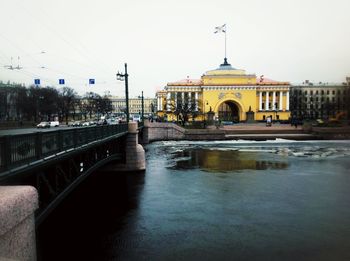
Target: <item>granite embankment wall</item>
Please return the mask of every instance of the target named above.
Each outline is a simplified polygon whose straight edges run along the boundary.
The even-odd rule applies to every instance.
[[[340,139],[350,139],[350,127],[333,128],[320,128],[316,127],[302,128],[287,128],[284,126],[272,128],[267,128],[261,125],[248,126],[244,127],[240,126],[235,129],[229,128],[222,128],[218,129],[212,126],[206,129],[185,129],[173,123],[169,123],[145,122],[145,126],[142,141],[144,143],[148,143],[153,141],[172,140],[212,140],[237,139],[260,140],[273,139],[277,138],[297,140],[313,140],[318,139],[323,140],[327,139],[331,140]]]
[[[318,139],[329,140],[345,140],[350,139],[350,126],[346,126],[342,127],[313,127],[308,131],[317,137]]]
[[[185,129],[182,128],[175,124],[171,123],[164,123],[152,122],[145,121],[145,126],[143,136],[143,143],[148,143],[153,141],[172,140],[181,140],[185,138]]]
[[[34,212],[38,207],[38,195],[36,189],[30,186],[0,186],[0,260],[21,260],[32,261],[36,260],[36,249],[35,226]]]

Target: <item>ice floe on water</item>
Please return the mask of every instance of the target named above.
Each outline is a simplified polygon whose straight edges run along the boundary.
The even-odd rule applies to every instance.
[[[172,154],[182,152],[186,150],[200,149],[224,151],[235,151],[247,153],[265,153],[276,154],[282,156],[298,158],[320,159],[344,157],[350,157],[350,140],[328,141],[322,141],[324,140],[316,141],[315,140],[309,141],[298,141],[282,139],[277,139],[275,140],[260,141],[238,140],[212,141],[165,141],[153,143],[157,146],[162,147],[166,150],[166,153]]]

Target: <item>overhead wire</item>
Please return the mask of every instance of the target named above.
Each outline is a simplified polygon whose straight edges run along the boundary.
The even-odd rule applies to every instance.
[[[81,49],[86,49],[80,41],[76,41],[76,45],[78,42],[82,48],[78,48],[75,46],[56,30],[50,27],[47,22],[50,21],[49,17],[44,23],[38,20],[38,16],[29,15],[32,19],[33,19],[49,32],[57,37],[58,36],[66,45],[72,49],[82,57],[86,60],[93,61],[90,63],[82,63],[76,60],[68,59],[65,56],[66,60],[82,65],[84,70],[88,67],[93,68],[95,72],[96,70],[101,71],[100,66],[95,67],[94,65],[103,63],[109,67],[111,66],[103,62],[95,57],[95,60],[99,60],[99,63],[97,63],[84,53]],[[73,74],[50,68],[44,63],[38,59],[33,55],[47,53],[42,51],[34,54],[31,54],[23,49],[16,43],[10,39],[1,34],[0,36],[8,42],[12,44],[13,47],[20,51],[22,57],[27,57],[31,60],[35,62],[38,66],[37,68],[45,68],[51,71],[72,77],[79,80],[86,80],[94,77],[87,77],[75,74]],[[24,64],[22,65],[25,69],[21,71],[27,75],[31,75],[36,77],[40,77],[45,80],[54,84],[52,85],[57,85],[57,83],[53,83],[51,79],[42,76],[35,73],[31,70],[34,67]],[[21,4],[20,6],[27,12],[23,12],[28,15],[32,12],[30,11]],[[100,84],[106,84],[110,83],[102,78],[101,81],[96,81]],[[31,37],[26,38],[34,42],[38,46],[37,42]],[[47,15],[46,11],[45,11],[39,7],[44,14]],[[106,74],[106,70],[103,70],[101,75]],[[4,59],[2,59],[4,63],[7,58],[2,55]],[[63,55],[59,55],[60,59],[62,59]],[[118,82],[113,82],[113,84],[120,83]],[[110,68],[112,72],[114,69]],[[42,47],[41,50],[45,50]]]

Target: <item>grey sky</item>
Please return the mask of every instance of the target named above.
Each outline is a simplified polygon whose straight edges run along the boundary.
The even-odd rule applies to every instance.
[[[137,0],[89,0],[0,0],[1,11],[0,22],[0,80],[31,84],[34,78],[40,78],[43,85],[58,85],[58,78],[65,78],[67,86],[73,87],[81,94],[90,90],[102,94],[107,91],[114,95],[124,96],[124,83],[116,81],[115,75],[118,70],[124,70],[124,62],[128,63],[130,90],[131,96],[139,95],[143,89],[145,96],[154,97],[155,91],[161,89],[169,82],[187,78],[199,78],[204,72],[216,68],[224,59],[224,35],[213,34],[215,27],[227,23],[227,56],[232,66],[273,79],[298,83],[307,79],[316,82],[343,82],[346,76],[350,76],[350,0],[247,0],[243,1],[229,0],[224,1],[192,0],[149,0],[145,1]],[[23,70],[8,70],[3,66],[10,64],[13,56],[13,65],[17,66],[18,55]],[[87,86],[88,78],[96,78],[96,85]]]

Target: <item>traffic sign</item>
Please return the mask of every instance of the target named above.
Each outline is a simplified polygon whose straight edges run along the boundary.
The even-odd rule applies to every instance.
[[[59,83],[60,85],[64,85],[65,84],[65,80],[63,79],[59,79]]]
[[[40,85],[40,79],[34,79],[34,84],[36,85]]]
[[[95,84],[95,79],[89,79],[89,84]]]

